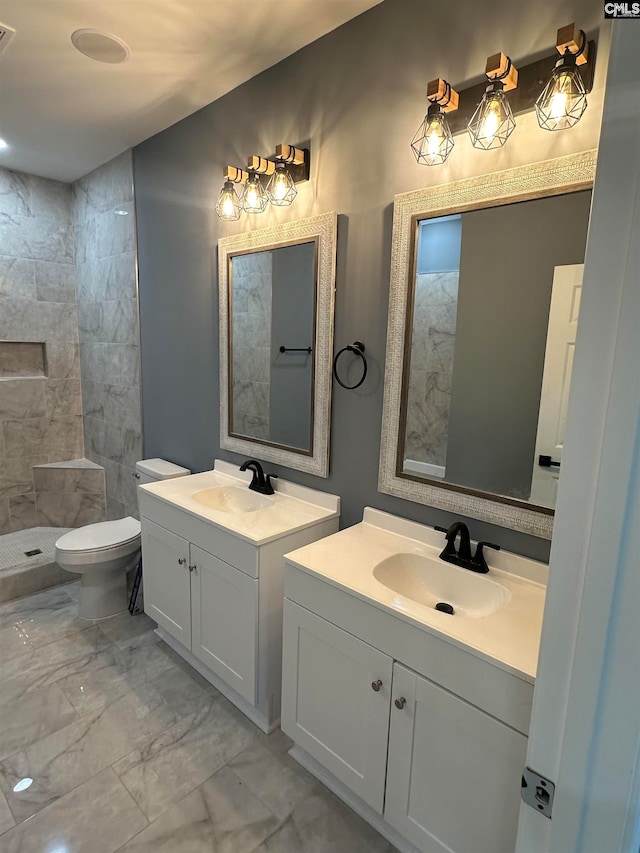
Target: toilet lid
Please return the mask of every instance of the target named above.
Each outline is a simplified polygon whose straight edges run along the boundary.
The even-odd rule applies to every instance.
[[[92,551],[110,548],[130,542],[140,536],[141,529],[140,522],[132,517],[87,525],[65,534],[56,541],[56,548],[66,551]]]

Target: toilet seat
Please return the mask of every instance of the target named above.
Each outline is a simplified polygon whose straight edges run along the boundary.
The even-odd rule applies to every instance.
[[[140,521],[131,517],[87,525],[65,534],[56,541],[56,561],[68,566],[95,565],[132,554],[140,548]]]

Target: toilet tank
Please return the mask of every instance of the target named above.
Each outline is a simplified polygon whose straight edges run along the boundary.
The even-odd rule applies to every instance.
[[[139,484],[143,484],[175,478],[190,475],[191,471],[188,469],[163,459],[157,458],[153,458],[136,462],[136,478]]]

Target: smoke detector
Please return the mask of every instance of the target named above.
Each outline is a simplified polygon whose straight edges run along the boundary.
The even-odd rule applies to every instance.
[[[2,53],[6,48],[9,42],[15,33],[15,30],[12,28],[0,23],[0,53]]]
[[[126,61],[130,55],[130,50],[127,44],[121,39],[109,33],[87,28],[74,31],[71,36],[71,40],[76,49],[89,58],[103,63],[116,64]]]

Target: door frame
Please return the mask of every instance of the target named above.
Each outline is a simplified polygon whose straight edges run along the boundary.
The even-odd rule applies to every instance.
[[[640,642],[638,555],[640,551],[640,343],[637,326],[640,315],[640,68],[637,57],[637,25],[614,21],[583,284],[583,296],[567,425],[567,435],[550,558],[550,575],[526,764],[557,784],[551,821],[522,804],[516,853],[601,853],[637,849],[640,835],[640,692],[637,688],[637,652]]]

